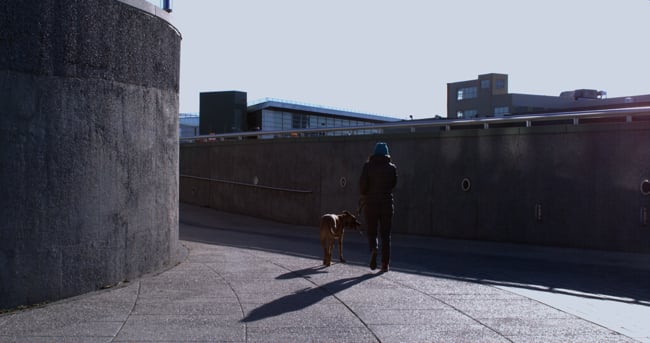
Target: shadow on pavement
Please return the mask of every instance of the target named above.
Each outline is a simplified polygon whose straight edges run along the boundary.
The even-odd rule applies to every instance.
[[[308,279],[312,275],[319,274],[323,274],[328,273],[324,270],[326,270],[327,266],[320,266],[314,267],[307,268],[300,270],[294,271],[290,271],[275,278],[281,280],[293,279],[300,278],[304,278]]]
[[[369,273],[361,276],[341,279],[333,281],[318,287],[302,290],[292,294],[282,297],[258,307],[253,310],[244,318],[240,321],[247,323],[281,315],[287,313],[302,310],[319,302],[325,298],[367,280],[380,275]]]
[[[418,264],[423,259],[427,260],[426,267],[418,272],[429,275],[498,286],[514,287],[596,299],[608,300],[650,306],[650,271],[611,266],[514,257],[508,256],[494,256],[482,254],[441,252],[433,250],[412,248],[409,252],[402,255],[403,262],[409,264]]]
[[[563,261],[558,259],[531,258],[526,256],[504,255],[502,251],[486,252],[451,251],[446,247],[440,247],[441,241],[431,239],[431,244],[427,244],[428,237],[423,237],[418,247],[400,245],[399,235],[393,238],[391,270],[492,285],[524,288],[588,298],[601,299],[650,306],[650,269],[637,269],[615,266]],[[191,221],[183,216],[181,211],[180,239],[219,245],[225,245],[317,259],[322,259],[317,228],[307,230],[303,227],[273,225],[264,228],[250,227],[224,228]],[[367,265],[367,246],[363,238],[346,236],[344,252],[349,264]],[[318,298],[317,293],[323,291],[316,289],[291,299],[278,299],[279,303],[293,301],[298,308]],[[279,276],[283,278],[307,277],[311,274],[324,272],[320,267],[292,272]],[[279,311],[278,303],[274,302],[252,314],[250,320]],[[341,285],[356,280],[344,279]]]

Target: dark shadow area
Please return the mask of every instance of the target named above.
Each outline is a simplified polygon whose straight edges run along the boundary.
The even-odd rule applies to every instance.
[[[213,226],[187,221],[182,218],[179,221],[179,239],[184,240],[210,244],[222,245],[260,250],[279,253],[296,256],[322,259],[322,252],[317,231],[313,231],[313,235],[300,235],[286,231],[272,230],[257,231],[245,228],[235,229]]]
[[[437,247],[434,243],[429,247],[400,246],[399,237],[394,237],[393,243],[391,269],[397,271],[497,286],[506,286],[537,290],[588,298],[608,300],[650,306],[650,270],[607,265],[563,261],[551,258],[539,258],[511,255],[503,255],[503,251],[483,252],[452,251],[445,247]],[[236,229],[225,229],[186,222],[181,214],[180,239],[190,241],[260,250],[316,259],[323,259],[317,231],[309,232],[296,232],[289,229],[278,228],[265,231],[255,230],[244,227]],[[368,256],[365,237],[350,237],[355,234],[351,232],[344,241],[344,254],[349,264],[367,265]],[[281,278],[307,277],[311,274],[323,272],[326,268],[314,268],[283,274]]]
[[[400,257],[400,265],[420,266],[419,274],[448,278],[491,285],[515,287],[595,299],[602,299],[650,306],[650,271],[610,266],[513,257],[466,253],[454,253],[409,247],[408,251],[394,253]]]
[[[291,271],[276,277],[276,279],[283,280],[301,278],[305,278],[307,279],[311,277],[311,275],[318,274],[322,274],[326,273],[326,266],[321,265],[321,266],[307,268],[300,270],[295,271]]]
[[[300,291],[290,295],[284,296],[261,306],[251,311],[242,321],[246,323],[260,320],[280,315],[291,312],[298,311],[313,305],[319,302],[325,298],[374,277],[379,276],[379,274],[369,273],[361,276],[342,279],[330,282],[321,286]]]

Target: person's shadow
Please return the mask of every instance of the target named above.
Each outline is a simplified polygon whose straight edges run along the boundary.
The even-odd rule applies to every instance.
[[[308,288],[280,298],[254,309],[244,318],[240,321],[245,323],[252,322],[280,315],[287,313],[304,309],[319,302],[325,298],[362,282],[381,275],[382,274],[378,274],[369,273],[358,277],[354,277],[337,280],[314,288]],[[287,278],[281,276],[277,278]]]

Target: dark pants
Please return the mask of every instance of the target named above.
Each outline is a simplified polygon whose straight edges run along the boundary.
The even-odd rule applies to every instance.
[[[389,203],[390,204],[376,205],[366,205],[364,209],[365,213],[365,218],[367,225],[367,233],[369,248],[371,252],[374,249],[378,249],[378,232],[381,242],[381,258],[382,264],[388,265],[390,260],[390,245],[393,211],[393,205]]]

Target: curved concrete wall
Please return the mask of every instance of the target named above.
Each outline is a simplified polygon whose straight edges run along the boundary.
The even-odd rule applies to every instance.
[[[556,246],[650,253],[650,224],[642,218],[650,208],[650,195],[644,195],[639,188],[643,180],[650,178],[650,124],[647,120],[625,123],[543,126],[527,128],[498,128],[372,136],[250,140],[181,145],[180,161],[181,179],[180,197],[182,201],[227,211],[298,224],[317,226],[321,214],[357,209],[360,168],[377,141],[387,141],[398,170],[398,183],[394,193],[396,201],[394,228],[396,232],[454,238],[513,242]],[[465,177],[472,183],[466,192],[461,186]],[[289,189],[281,190],[254,186],[254,179],[258,185]],[[230,182],[209,181],[185,175]]]
[[[180,35],[166,20],[119,1],[107,0],[9,0],[0,5],[2,16],[0,25],[0,191],[0,309],[72,296],[163,268],[176,261],[178,245],[178,102]]]

